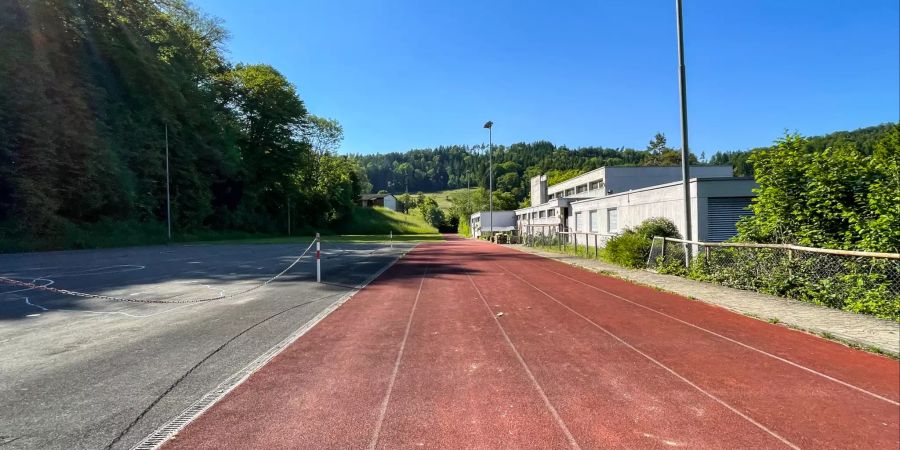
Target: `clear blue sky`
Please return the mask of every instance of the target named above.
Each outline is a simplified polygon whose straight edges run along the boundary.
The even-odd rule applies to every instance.
[[[232,35],[226,47],[233,62],[272,64],[294,83],[311,113],[340,120],[346,132],[342,152],[373,153],[456,144],[478,144],[488,140],[482,123],[493,119],[495,144],[549,140],[558,145],[644,148],[657,130],[665,133],[671,146],[680,147],[674,0],[625,1],[594,0],[553,3],[527,0],[503,1],[340,0],[296,1],[196,0],[195,5],[210,15],[221,18]],[[684,13],[691,150],[698,154],[768,145],[786,129],[812,135],[900,120],[900,3],[895,0],[685,0]]]

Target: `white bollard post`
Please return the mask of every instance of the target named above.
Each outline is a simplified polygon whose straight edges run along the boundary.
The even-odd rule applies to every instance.
[[[321,270],[320,247],[320,234],[316,232],[315,240],[316,238],[316,278],[318,283],[321,283]]]
[[[392,230],[389,231],[390,235],[390,246],[391,250],[393,248],[392,235]]]

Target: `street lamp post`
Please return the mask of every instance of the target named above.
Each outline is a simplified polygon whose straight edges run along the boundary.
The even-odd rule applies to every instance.
[[[684,56],[683,27],[682,18],[682,0],[676,0],[679,70],[680,100],[682,141],[681,160],[683,183],[684,210],[685,218],[685,236],[687,240],[691,240],[691,215],[689,177],[688,119],[687,115],[686,82]],[[685,254],[685,264],[689,266],[691,257],[690,250],[686,249]]]
[[[169,156],[168,128],[166,122],[165,127],[165,159],[166,181],[166,195],[168,239],[170,242],[172,238],[171,221],[171,213],[170,190]]]
[[[492,173],[493,175],[492,166],[492,128],[493,122],[489,121],[484,124],[484,128],[487,128],[489,131],[489,211],[490,217],[489,222],[490,232],[491,238],[493,235],[493,206],[492,183]]]

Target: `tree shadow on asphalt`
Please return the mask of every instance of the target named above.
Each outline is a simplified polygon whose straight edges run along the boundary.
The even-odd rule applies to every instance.
[[[0,275],[39,285],[51,283],[50,287],[83,293],[108,295],[134,301],[89,298],[0,283],[0,321],[21,320],[57,310],[101,312],[112,304],[129,304],[126,308],[113,309],[139,315],[152,313],[189,302],[230,295],[261,284],[293,263],[308,245],[262,244],[238,245],[199,245],[0,255]],[[328,244],[322,253],[323,279],[338,285],[354,286],[363,282],[411,246],[396,245],[392,248],[377,244],[342,244]],[[290,270],[272,282],[269,286],[283,286],[287,283],[315,282],[315,253],[313,249]]]

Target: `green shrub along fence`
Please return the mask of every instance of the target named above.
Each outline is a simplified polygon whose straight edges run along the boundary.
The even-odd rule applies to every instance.
[[[900,322],[900,254],[861,252],[821,249],[778,244],[716,243],[689,241],[674,238],[654,237],[646,262],[647,268],[658,272],[674,274],[733,287],[787,297],[849,311],[867,314]],[[688,250],[692,256],[689,266],[686,264],[685,255]]]

